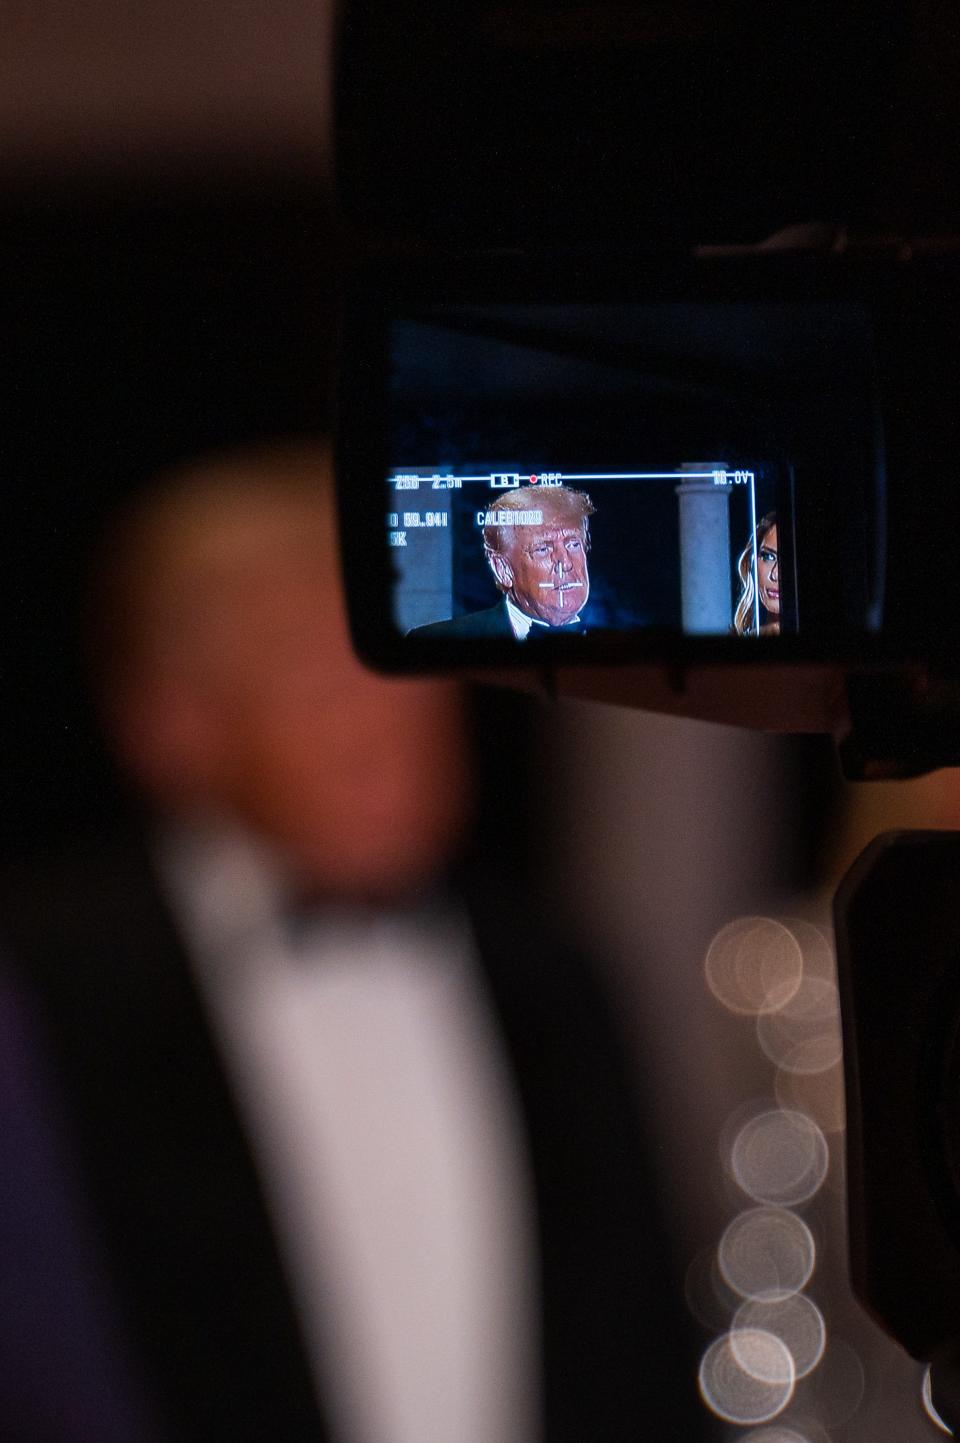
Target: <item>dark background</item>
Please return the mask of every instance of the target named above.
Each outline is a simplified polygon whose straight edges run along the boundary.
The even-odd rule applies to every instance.
[[[86,566],[102,525],[113,508],[163,467],[208,449],[278,435],[321,431],[332,419],[332,369],[340,288],[340,244],[325,186],[299,182],[206,188],[189,184],[151,189],[95,187],[46,199],[17,195],[0,207],[0,264],[4,278],[2,471],[4,494],[4,563],[0,576],[5,642],[6,703],[1,717],[0,847],[8,851],[53,832],[107,817],[119,798],[112,772],[98,747],[82,684],[78,639]]]

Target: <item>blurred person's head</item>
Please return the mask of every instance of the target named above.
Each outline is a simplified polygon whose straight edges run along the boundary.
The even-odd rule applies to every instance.
[[[560,487],[543,489],[523,488],[491,502],[491,512],[504,520],[484,527],[484,550],[498,587],[524,615],[553,627],[565,626],[577,617],[589,598],[589,577],[587,554],[589,547],[589,517],[595,509],[589,497],[582,492]],[[533,524],[521,518],[531,512],[539,513],[540,521]]]
[[[341,591],[329,455],[321,444],[293,443],[214,457],[167,476],[115,525],[95,589],[93,647],[106,724],[128,773],[161,813],[186,820],[218,818],[241,823],[280,847],[313,885],[340,896],[389,896],[425,881],[450,858],[465,822],[470,785],[459,688],[429,680],[385,680],[364,670],[351,652]]]

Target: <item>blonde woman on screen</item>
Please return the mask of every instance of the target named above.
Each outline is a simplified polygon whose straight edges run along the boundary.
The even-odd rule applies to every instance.
[[[780,595],[777,514],[772,510],[761,518],[739,557],[737,568],[741,586],[741,592],[734,616],[734,628],[738,635],[757,635],[756,602],[759,593],[760,615],[759,635],[763,636],[780,634]]]

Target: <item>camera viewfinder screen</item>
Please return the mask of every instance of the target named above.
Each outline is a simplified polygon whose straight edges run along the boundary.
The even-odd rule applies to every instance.
[[[665,631],[683,635],[758,638],[802,631],[805,577],[796,574],[796,491],[812,473],[822,486],[864,467],[865,338],[856,318],[834,304],[666,302],[622,305],[438,305],[394,320],[390,337],[389,473],[386,479],[385,522],[394,575],[393,619],[398,632],[420,638],[512,638],[518,642],[589,632]]]

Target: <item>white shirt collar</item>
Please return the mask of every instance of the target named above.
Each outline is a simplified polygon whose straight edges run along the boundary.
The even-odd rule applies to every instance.
[[[233,821],[213,817],[203,822],[162,826],[155,839],[155,853],[162,883],[183,926],[201,971],[216,973],[224,986],[243,972],[243,958],[292,956],[288,908],[296,889],[296,870],[282,850]],[[344,948],[354,944],[366,950],[387,940],[395,947],[401,939],[416,939],[426,925],[438,933],[459,920],[449,913],[443,899],[431,894],[418,906],[369,909],[331,900],[318,909],[315,919],[306,918],[298,952],[311,945]]]
[[[521,611],[509,597],[504,595],[508,617],[516,640],[525,640],[531,630],[535,626],[547,631],[551,630],[547,623],[530,617]],[[573,625],[579,621],[579,613],[565,622],[564,626]]]
[[[279,852],[234,824],[212,819],[209,823],[177,824],[162,828],[157,839],[156,852],[161,876],[172,897],[175,909],[202,957],[209,958],[230,953],[277,927],[288,882],[287,869]]]
[[[532,618],[523,613],[508,596],[504,596],[508,617],[516,640],[525,640],[534,623]]]

